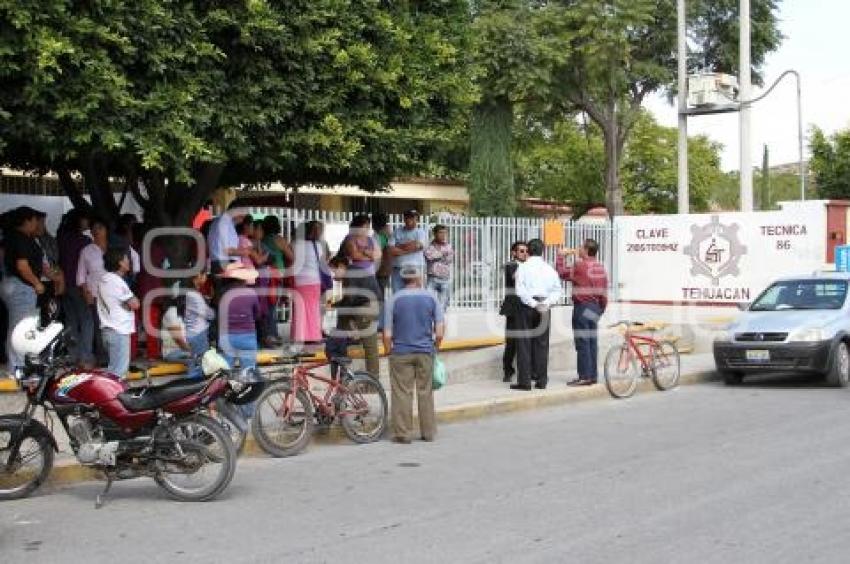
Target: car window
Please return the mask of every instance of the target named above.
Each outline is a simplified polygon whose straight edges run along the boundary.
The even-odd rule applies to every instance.
[[[839,309],[843,306],[847,293],[847,281],[841,280],[803,280],[799,281],[785,281],[775,283],[766,289],[753,303],[750,309],[755,311],[810,310],[819,310]]]

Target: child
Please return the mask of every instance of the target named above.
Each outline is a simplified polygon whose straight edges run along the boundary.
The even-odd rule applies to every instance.
[[[215,318],[215,312],[207,303],[201,292],[206,282],[206,273],[200,272],[188,282],[191,286],[184,294],[173,300],[162,319],[162,326],[168,331],[163,337],[163,358],[167,360],[179,360],[190,359],[188,377],[200,379],[203,375],[199,359],[209,348],[209,322]]]
[[[130,337],[135,331],[135,316],[133,312],[139,309],[139,301],[130,290],[124,278],[131,269],[130,259],[125,249],[109,248],[104,255],[103,261],[106,272],[102,274],[97,285],[96,304],[101,327],[101,336],[108,354],[108,371],[124,379],[129,368],[130,356]]]
[[[185,295],[185,305],[184,320],[186,335],[186,340],[193,358],[196,359],[189,372],[189,377],[201,378],[203,374],[198,360],[209,348],[209,324],[215,317],[215,312],[208,304],[202,292],[207,283],[207,276],[204,272],[200,272],[191,280],[192,286]]]

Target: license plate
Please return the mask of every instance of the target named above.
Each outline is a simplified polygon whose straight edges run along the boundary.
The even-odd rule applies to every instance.
[[[754,362],[766,362],[770,360],[770,352],[767,350],[746,350],[746,360]]]

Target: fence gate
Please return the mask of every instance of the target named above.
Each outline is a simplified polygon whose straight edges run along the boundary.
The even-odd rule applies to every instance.
[[[469,309],[498,309],[505,293],[503,267],[510,259],[510,247],[513,242],[543,237],[544,224],[550,220],[540,218],[490,217],[471,217],[444,215],[422,216],[419,226],[429,231],[438,223],[448,228],[448,239],[455,251],[451,307]],[[560,245],[547,245],[544,257],[553,266],[559,246],[578,247],[590,237],[599,243],[599,258],[609,275],[609,293],[614,299],[616,290],[612,282],[614,278],[615,234],[611,222],[582,222],[566,220],[562,222],[564,238]],[[326,231],[340,232],[357,213],[270,207],[251,207],[247,210],[254,215],[274,215],[279,218],[286,234],[288,229],[309,220],[318,220],[326,224]],[[394,228],[404,224],[401,215],[389,215],[389,223]],[[570,285],[565,283],[564,303],[569,303]],[[331,252],[338,250],[332,246]]]

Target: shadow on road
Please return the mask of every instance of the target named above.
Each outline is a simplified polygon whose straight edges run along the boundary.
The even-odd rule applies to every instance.
[[[730,386],[726,386],[721,382],[717,385],[732,388],[761,388],[775,390],[787,389],[791,390],[796,389],[836,389],[827,385],[823,376],[813,375],[787,374],[777,374],[753,375],[748,375],[741,384]]]

